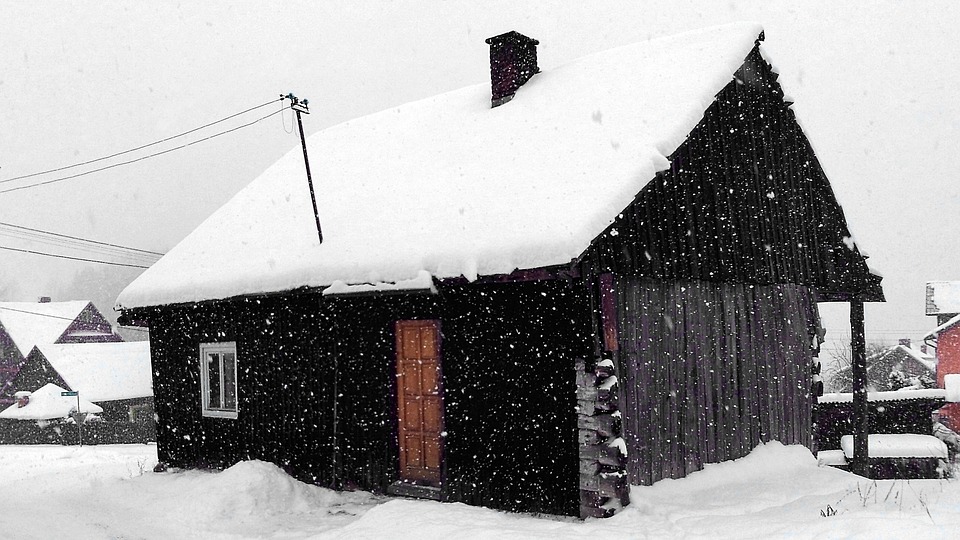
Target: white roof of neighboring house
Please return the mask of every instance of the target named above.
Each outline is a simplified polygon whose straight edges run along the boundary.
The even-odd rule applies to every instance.
[[[93,402],[100,402],[153,396],[149,342],[145,341],[132,342],[61,344],[38,345],[38,349],[71,389],[79,391],[81,396]]]
[[[83,310],[91,302],[85,301],[68,301],[43,303],[31,302],[0,302],[0,322],[19,349],[22,355],[26,357],[35,345],[42,344],[54,343],[74,321]]]
[[[67,417],[70,413],[76,411],[78,402],[78,396],[61,396],[64,389],[52,383],[49,383],[32,393],[26,406],[20,407],[15,403],[4,410],[0,412],[0,418],[24,420],[43,420]],[[97,414],[103,412],[102,408],[92,403],[81,395],[79,400],[80,404],[80,412]]]
[[[960,314],[960,281],[932,281],[926,283],[926,315],[951,314]]]
[[[927,333],[923,338],[924,339],[934,338],[938,337],[940,333],[947,329],[951,328],[959,323],[960,323],[960,315],[957,315],[941,325]]]
[[[919,363],[926,369],[935,375],[936,372],[937,360],[935,355],[923,351],[917,346],[913,344],[908,346],[902,344],[887,348],[866,358],[867,370],[872,371],[882,364],[877,361],[882,360],[890,354],[896,352],[902,352]],[[838,374],[847,372],[852,370],[852,365],[847,365],[837,371]]]
[[[488,275],[570,263],[627,207],[657,172],[669,168],[667,157],[681,144],[754,47],[762,27],[751,23],[737,23],[634,44],[588,56],[554,69],[546,69],[529,80],[509,103],[491,109],[489,81],[337,125],[310,136],[307,143],[324,241],[319,244],[299,145],[236,195],[123,291],[116,302],[123,308],[190,302],[301,288],[419,281],[424,272],[435,278]]]

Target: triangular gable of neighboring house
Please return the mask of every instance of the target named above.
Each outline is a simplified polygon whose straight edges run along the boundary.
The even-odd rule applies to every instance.
[[[101,402],[153,396],[149,341],[133,342],[64,344],[39,345],[30,355],[30,362],[45,360],[71,389],[80,392],[81,396],[93,402]],[[37,359],[38,353],[43,356]]]
[[[0,323],[13,341],[24,358],[28,355],[32,348],[37,344],[56,343],[65,333],[87,307],[92,305],[88,301],[70,301],[66,302],[35,303],[31,302],[0,302]]]
[[[64,389],[52,383],[49,383],[31,394],[28,404],[23,407],[13,404],[0,412],[0,418],[23,420],[47,420],[67,417],[71,412],[76,410],[78,405],[78,396],[61,396]],[[103,409],[80,396],[79,401],[80,412],[96,414],[102,413]]]
[[[644,42],[592,55],[554,69],[544,69],[527,82],[513,101],[491,109],[488,82],[363,117],[316,133],[307,140],[324,240],[318,243],[300,148],[290,152],[234,197],[120,294],[117,305],[123,309],[218,299],[303,288],[417,281],[425,274],[437,278],[475,277],[566,264],[579,257],[657,173],[670,167],[669,159],[758,44],[759,25],[739,23]]]
[[[912,373],[920,373],[927,372],[931,377],[936,377],[936,358],[913,347],[901,344],[886,349],[872,355],[866,359],[868,383],[885,387],[891,370],[898,364],[904,364],[909,363],[915,365],[914,369],[907,369]],[[836,371],[834,377],[839,381],[844,381],[849,385],[852,380],[852,369],[849,365]]]

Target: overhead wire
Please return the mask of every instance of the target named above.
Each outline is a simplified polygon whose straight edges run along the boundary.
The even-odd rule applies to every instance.
[[[156,262],[158,258],[147,259],[146,256],[84,249],[79,246],[58,243],[55,239],[51,240],[26,236],[21,236],[17,233],[10,234],[0,230],[0,237],[4,237],[27,242],[41,246],[34,249],[41,249],[52,254],[61,254],[65,256],[71,256],[88,258],[126,264],[150,265]]]
[[[38,176],[45,174],[66,170],[102,161],[130,153],[163,143],[193,133],[266,106],[278,101],[282,102],[284,98],[281,97],[247,109],[193,129],[140,146],[98,158],[74,164],[33,173],[0,180],[0,184]]]
[[[125,267],[146,269],[148,266],[115,262],[86,258],[68,256],[37,251],[10,247],[0,245],[0,249],[11,251],[45,256],[70,260]]]
[[[63,249],[112,258],[120,258],[130,262],[142,262],[151,264],[156,262],[158,258],[164,255],[163,253],[125,246],[74,236],[22,226],[4,222],[0,222],[0,236],[36,243]]]
[[[17,187],[0,190],[0,194],[12,192],[56,183],[125,165],[134,163],[162,155],[194,145],[250,126],[277,114],[283,112],[283,109],[270,113],[250,122],[228,129],[200,139],[165,150],[134,159],[121,162],[76,174]]]
[[[22,230],[54,236],[94,244],[127,250],[139,252],[152,255],[163,256],[164,253],[146,250],[104,242],[68,235],[22,226],[0,221],[0,226],[4,226]]]
[[[32,315],[63,320],[72,321],[77,319],[72,318],[54,315],[13,308],[6,306],[0,306],[0,310],[9,311]],[[150,331],[147,329],[143,329],[139,327],[123,326],[121,325],[122,328],[127,329],[145,332]]]

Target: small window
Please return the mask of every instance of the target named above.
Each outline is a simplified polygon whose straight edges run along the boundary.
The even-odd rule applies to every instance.
[[[237,400],[237,358],[235,342],[200,344],[201,381],[202,385],[202,412],[204,416],[228,418],[237,418],[238,413]]]

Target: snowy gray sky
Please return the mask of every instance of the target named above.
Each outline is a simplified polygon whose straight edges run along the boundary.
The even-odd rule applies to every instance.
[[[960,4],[953,2],[710,1],[578,2],[361,2],[200,2],[29,3],[0,1],[0,180],[93,159],[180,133],[291,92],[310,100],[311,115],[303,117],[308,134],[349,119],[488,79],[487,37],[514,29],[539,40],[540,68],[556,67],[585,54],[663,35],[741,20],[759,21],[766,28],[766,48],[841,202],[859,246],[871,255],[870,263],[883,277],[888,303],[867,306],[868,341],[918,337],[935,325],[924,314],[924,281],[960,279],[960,251],[950,217],[960,214],[960,191],[951,187],[960,168],[959,35],[952,26],[960,19]],[[164,252],[284,153],[300,143],[287,113],[230,134],[149,160],[37,188],[0,193],[0,221]],[[0,300],[32,300],[46,294],[90,295],[83,291],[67,292],[77,273],[91,265],[0,250]],[[846,339],[845,310],[825,310],[829,340]],[[52,252],[57,248],[0,234],[0,246]],[[0,190],[82,172],[89,167],[0,184]],[[137,272],[117,270],[110,280],[131,280]],[[249,121],[271,111],[273,105],[242,117]]]

